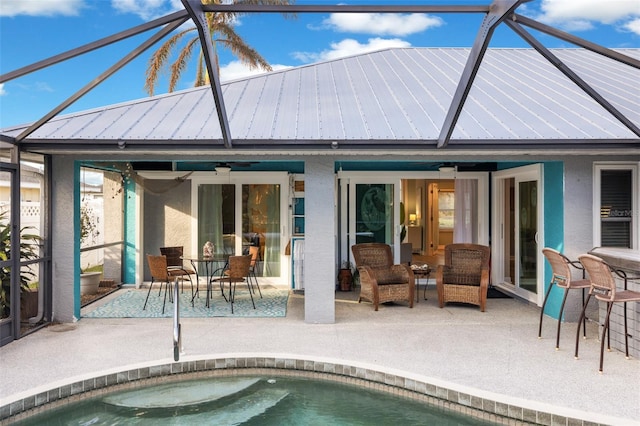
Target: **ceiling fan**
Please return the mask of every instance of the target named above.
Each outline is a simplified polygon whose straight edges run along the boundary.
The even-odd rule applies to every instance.
[[[452,172],[456,171],[463,172],[490,172],[495,171],[499,168],[496,162],[480,162],[458,161],[436,161],[432,162],[424,161],[419,162],[415,162],[412,164],[419,164],[430,167],[428,169],[444,172]]]
[[[215,164],[214,169],[217,173],[222,174],[228,173],[232,170],[232,166],[239,167],[249,167],[253,164],[255,164],[258,162],[237,162],[231,161],[229,162],[220,162]]]
[[[253,164],[258,164],[258,162],[256,161],[244,161],[246,162],[240,161],[227,161],[223,162],[218,162],[215,167],[225,166],[227,167],[231,167],[235,166],[240,167],[249,167]]]

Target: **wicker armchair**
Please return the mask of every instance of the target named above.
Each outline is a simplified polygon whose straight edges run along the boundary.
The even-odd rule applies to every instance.
[[[390,245],[381,243],[360,243],[352,246],[352,251],[359,274],[361,286],[359,301],[365,300],[373,303],[376,312],[380,303],[400,301],[405,301],[412,309],[415,289],[415,282],[414,275],[409,266],[402,264],[393,264],[393,258]]]
[[[448,302],[458,302],[478,305],[481,311],[485,312],[485,308],[489,279],[489,270],[490,248],[486,246],[474,244],[450,244],[445,247],[445,264],[438,266],[436,274],[436,285],[440,309]]]

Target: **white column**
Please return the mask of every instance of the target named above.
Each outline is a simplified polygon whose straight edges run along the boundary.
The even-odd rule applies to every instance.
[[[321,157],[306,158],[305,165],[305,254],[304,258],[305,314],[305,323],[335,323],[335,284],[336,280],[335,255],[336,246],[335,233],[336,228],[334,162]]]

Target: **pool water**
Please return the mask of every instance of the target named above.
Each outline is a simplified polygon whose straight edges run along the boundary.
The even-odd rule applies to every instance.
[[[64,406],[24,420],[19,425],[180,425],[276,425],[280,426],[321,425],[488,425],[492,423],[450,412],[413,400],[355,386],[327,381],[285,377],[253,377],[214,378],[183,381],[109,394]]]

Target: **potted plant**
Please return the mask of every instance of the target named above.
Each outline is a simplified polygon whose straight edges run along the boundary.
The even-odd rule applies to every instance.
[[[98,226],[98,220],[95,215],[92,208],[85,203],[83,203],[80,208],[80,243],[81,245],[88,241],[94,242],[96,240],[100,233]],[[88,265],[86,268],[81,268],[80,275],[80,279],[81,295],[88,294],[97,294],[102,274],[101,267]]]
[[[341,267],[339,271],[338,276],[339,287],[340,291],[351,291],[353,283],[353,264],[348,260],[342,262]]]
[[[30,227],[25,227],[20,230],[19,256],[21,260],[33,260],[39,258],[39,246],[41,239],[38,235],[25,233]],[[2,267],[0,270],[0,318],[7,318],[10,314],[10,268]],[[6,216],[8,212],[4,211],[0,213],[0,259],[7,262],[11,257],[10,233],[11,229]],[[37,291],[31,290],[31,283],[35,276],[30,265],[21,269],[20,279],[21,299],[37,296]]]

